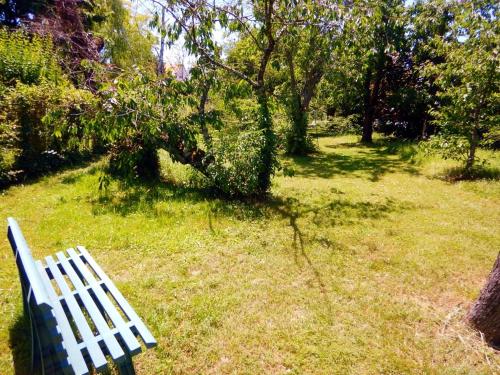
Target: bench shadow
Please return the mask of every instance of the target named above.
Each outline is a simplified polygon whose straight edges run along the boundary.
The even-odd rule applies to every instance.
[[[22,313],[17,315],[9,330],[9,345],[13,358],[14,373],[17,375],[29,375],[31,372],[31,332],[29,318]]]

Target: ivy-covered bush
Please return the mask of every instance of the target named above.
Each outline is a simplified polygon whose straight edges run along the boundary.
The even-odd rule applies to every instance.
[[[44,81],[37,85],[28,85],[21,83],[10,89],[4,97],[0,109],[0,131],[3,135],[4,141],[0,138],[3,148],[10,148],[10,154],[15,156],[14,162],[10,161],[10,167],[23,172],[28,175],[46,171],[57,167],[63,163],[67,157],[92,148],[91,140],[85,139],[83,130],[85,114],[93,103],[93,95],[88,91],[76,89],[69,85],[57,85]]]
[[[95,105],[94,95],[89,91],[75,88],[62,71],[57,60],[57,53],[50,39],[27,34],[22,31],[10,31],[0,28],[0,186],[13,181],[22,176],[35,175],[57,167],[66,162],[74,156],[91,149],[95,142],[91,137],[85,136],[83,129],[91,108]]]
[[[213,141],[213,147],[211,153],[214,161],[207,166],[207,174],[217,188],[229,195],[251,195],[258,191],[258,174],[262,167],[262,153],[261,148],[264,143],[264,136],[261,131],[245,131],[235,135],[224,135]]]

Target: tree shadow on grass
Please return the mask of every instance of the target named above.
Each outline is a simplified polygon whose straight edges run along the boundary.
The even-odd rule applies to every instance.
[[[490,181],[500,181],[500,169],[492,166],[484,165],[486,166],[481,166],[475,167],[473,171],[469,174],[465,173],[464,167],[452,167],[445,170],[437,178],[444,180],[448,182],[471,181],[485,180]]]
[[[303,177],[311,177],[330,178],[336,175],[349,175],[359,177],[365,177],[368,173],[370,181],[377,182],[385,173],[403,172],[415,175],[419,173],[416,167],[410,164],[410,160],[416,153],[416,147],[410,143],[396,142],[387,140],[383,140],[370,145],[364,145],[357,143],[348,143],[329,145],[325,147],[335,150],[341,148],[355,148],[360,150],[354,154],[346,155],[346,154],[331,152],[320,152],[312,156],[300,157],[292,157],[291,159],[297,168],[295,175]],[[396,154],[398,158],[389,157]]]
[[[14,373],[17,375],[29,375],[31,372],[31,332],[29,318],[23,314],[19,314],[16,318],[9,331],[9,346],[12,352],[14,368]]]
[[[322,245],[333,250],[342,250],[343,246],[327,238],[308,238],[307,233],[300,227],[299,220],[311,215],[312,221],[316,226],[331,227],[341,225],[348,225],[360,220],[379,219],[386,217],[391,213],[414,208],[412,204],[404,202],[398,202],[392,199],[387,199],[382,202],[371,202],[367,201],[353,202],[341,198],[332,193],[332,198],[327,202],[317,205],[302,204],[297,198],[291,198],[271,197],[264,202],[260,203],[264,208],[265,215],[277,215],[286,220],[293,233],[291,240],[291,247],[296,265],[300,268],[300,259],[304,262],[313,274],[323,301],[329,312],[333,312],[333,307],[329,298],[329,291],[320,268],[314,262],[307,248],[307,244],[318,242]],[[338,196],[343,193],[338,191]]]
[[[240,199],[227,197],[222,195],[214,189],[178,186],[158,181],[147,183],[135,183],[131,185],[120,185],[114,190],[90,199],[94,215],[113,213],[122,216],[126,216],[140,212],[150,217],[160,216],[164,213],[157,209],[157,203],[184,202],[191,204],[208,203],[208,212],[213,219],[218,216],[231,217],[241,221],[267,219],[277,215],[289,217],[294,216],[301,217],[305,215],[313,215],[313,223],[318,226],[325,225],[333,226],[338,225],[347,225],[359,220],[380,218],[392,211],[412,208],[409,203],[399,202],[387,197],[384,202],[362,201],[353,201],[342,197],[343,192],[336,190],[331,192],[320,204],[299,202],[299,198],[274,196],[270,194],[261,198],[252,198]]]
[[[163,213],[156,208],[157,203],[163,202],[182,201],[193,203],[197,203],[218,198],[217,194],[214,190],[179,186],[158,181],[152,182],[138,182],[131,184],[122,184],[110,191],[102,191],[97,197],[89,199],[93,206],[93,214],[96,215],[110,213],[126,216],[139,212],[151,217],[159,216]]]
[[[410,203],[387,198],[381,201],[354,201],[344,197],[342,192],[337,190],[326,196],[318,203],[305,203],[294,197],[285,197],[269,195],[262,199],[247,199],[243,200],[223,198],[214,191],[168,185],[161,183],[151,183],[125,187],[119,194],[120,198],[116,199],[116,195],[95,201],[96,210],[100,212],[113,212],[124,216],[139,212],[153,216],[159,215],[155,208],[159,202],[183,201],[195,204],[201,202],[209,204],[205,206],[208,228],[213,233],[213,221],[220,217],[230,217],[244,222],[267,221],[274,219],[283,219],[292,232],[290,240],[290,249],[296,265],[301,268],[305,265],[312,273],[325,304],[332,311],[329,288],[325,280],[321,267],[316,264],[312,255],[310,245],[318,244],[332,251],[342,251],[343,247],[333,239],[308,233],[307,229],[301,227],[301,222],[306,219],[315,226],[321,228],[328,228],[349,225],[362,221],[375,220],[385,218],[395,212],[399,212],[416,208]]]

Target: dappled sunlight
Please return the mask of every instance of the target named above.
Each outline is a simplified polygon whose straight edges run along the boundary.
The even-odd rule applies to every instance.
[[[373,182],[378,181],[384,174],[396,172],[414,174],[419,174],[418,169],[407,160],[411,157],[409,156],[400,157],[395,150],[390,148],[391,143],[375,143],[374,145],[366,146],[353,141],[348,143],[322,143],[320,150],[317,154],[307,157],[295,157],[290,159],[295,170],[295,174],[306,178],[315,177],[328,179],[338,175],[348,175],[363,178],[368,178]]]

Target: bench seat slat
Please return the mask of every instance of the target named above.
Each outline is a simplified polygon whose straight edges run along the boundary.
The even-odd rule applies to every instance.
[[[113,296],[126,315],[133,323],[139,334],[142,338],[147,348],[154,347],[157,343],[149,330],[128,302],[119,291],[111,280],[83,246],[77,246],[78,249],[87,263],[91,266],[94,271],[105,284],[107,289]]]
[[[72,294],[70,289],[65,280],[61,272],[55,263],[54,259],[50,256],[45,258],[45,259],[50,270],[57,284],[63,295],[68,295],[65,301],[75,323],[77,328],[85,342],[90,341],[94,336],[92,331],[76,300]],[[87,349],[93,364],[96,369],[101,370],[105,369],[107,366],[107,361],[98,344],[96,343],[89,342]]]
[[[96,285],[94,284],[89,284],[91,285],[86,285],[85,288],[86,289],[90,291],[96,287]],[[76,296],[79,294],[77,290],[73,290],[75,291],[72,291],[72,294]],[[61,300],[63,300],[66,298],[63,296],[59,296],[60,301]],[[103,284],[102,282],[98,282],[99,284]],[[59,264],[59,262],[55,263],[58,264]]]
[[[46,288],[47,293],[52,302],[53,311],[58,323],[60,333],[63,338],[64,346],[68,356],[68,361],[77,375],[88,375],[89,371],[86,365],[85,360],[80,350],[78,350],[78,344],[75,337],[74,337],[72,329],[61,304],[55,292],[52,288]],[[35,261],[36,265],[42,278],[46,284],[51,284],[50,280],[41,261]]]
[[[101,286],[102,282],[102,277],[100,284],[95,278],[88,268],[81,259],[74,249],[67,249],[70,258],[90,285],[95,285],[92,290],[117,329],[120,335],[128,349],[131,356],[141,352],[141,348],[139,343],[130,329],[122,317]]]
[[[58,252],[56,255],[67,276],[68,276],[78,292],[80,298],[88,312],[109,352],[114,361],[119,362],[125,360],[125,354],[115,337],[110,333],[110,328],[87,290],[69,261],[62,252]],[[99,347],[98,340],[96,341],[93,333],[91,331],[91,336],[83,339],[89,346],[97,345]],[[74,297],[71,291],[68,291],[73,299]]]

